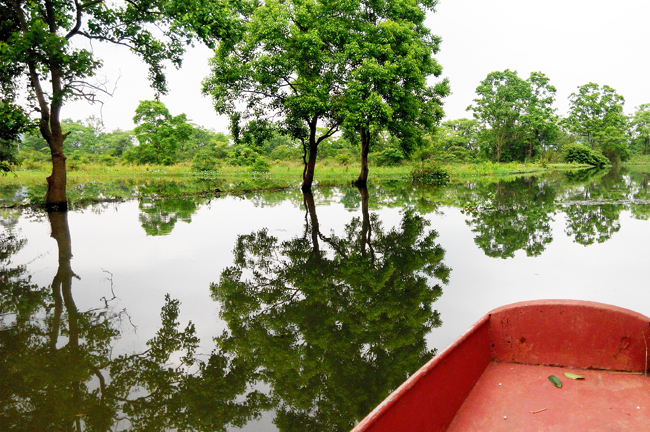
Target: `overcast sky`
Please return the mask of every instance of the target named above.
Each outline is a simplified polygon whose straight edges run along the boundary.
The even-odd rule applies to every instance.
[[[509,69],[517,71],[520,77],[527,78],[532,71],[544,72],[557,89],[556,107],[559,115],[565,115],[568,108],[568,96],[580,86],[589,82],[611,86],[626,99],[625,112],[631,114],[636,106],[650,102],[648,43],[650,39],[650,2],[638,0],[603,1],[599,0],[548,0],[544,2],[523,0],[439,0],[437,11],[428,16],[427,25],[444,40],[436,58],[443,67],[443,76],[449,79],[452,93],[444,102],[447,120],[472,116],[465,110],[475,96],[476,86],[492,71]],[[100,76],[109,80],[115,89],[113,98],[106,97],[101,113],[107,130],[133,128],[132,117],[140,100],[153,99],[154,95],[147,82],[147,71],[137,58],[123,48],[94,45],[95,52],[104,58],[105,66]],[[227,132],[227,118],[216,115],[209,99],[201,95],[201,81],[208,73],[208,61],[212,52],[203,46],[188,50],[182,70],[168,69],[170,93],[161,99],[174,116],[184,112],[194,123],[222,132]],[[75,102],[64,106],[62,116],[80,121],[91,115],[100,116],[99,106],[90,106],[84,102]]]

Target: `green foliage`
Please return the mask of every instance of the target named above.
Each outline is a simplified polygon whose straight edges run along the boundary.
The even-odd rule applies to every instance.
[[[422,134],[433,132],[434,127],[443,118],[442,99],[449,94],[447,79],[433,86],[428,83],[431,77],[440,77],[442,69],[433,56],[440,49],[440,38],[431,34],[430,30],[424,25],[426,10],[433,10],[433,4],[426,1],[406,1],[396,0],[389,9],[378,3],[361,1],[355,2],[346,42],[347,60],[353,70],[347,80],[343,98],[339,107],[344,129],[357,132],[362,149],[362,158],[374,146],[380,132],[387,130],[396,138],[402,153],[408,155],[423,145]]]
[[[533,72],[527,80],[520,79],[515,71],[506,70],[502,72],[491,72],[476,90],[478,97],[468,109],[473,111],[474,116],[484,128],[480,136],[481,152],[496,161],[516,161],[531,160],[540,151],[552,143],[557,133],[557,120],[552,107],[554,102],[556,89],[550,83],[548,78],[542,72]]]
[[[400,148],[390,147],[380,152],[373,155],[378,166],[396,166],[400,164],[405,158],[403,151]]]
[[[289,161],[296,161],[300,159],[302,152],[299,148],[295,147],[289,147],[285,145],[280,145],[272,149],[269,155],[270,159],[274,160]]]
[[[16,152],[16,146],[12,141],[6,140],[0,138],[0,174],[5,174],[11,170],[12,166],[17,163]]]
[[[139,146],[132,148],[134,161],[141,164],[157,164],[170,165],[176,162],[178,148],[191,137],[193,128],[187,121],[185,114],[172,117],[162,101],[140,101],[133,119],[137,126],[134,130]]]
[[[570,110],[569,115],[564,121],[567,128],[582,138],[584,144],[601,151],[614,164],[629,157],[626,138],[628,126],[623,111],[624,98],[616,93],[614,89],[606,85],[601,88],[598,84],[589,83],[580,87],[578,93],[572,93],[569,98],[570,102]]]
[[[216,158],[223,158],[226,156],[219,148],[227,147],[229,143],[229,137],[222,133],[218,133],[200,126],[191,124],[192,128],[190,136],[185,140],[180,142],[178,148],[178,161],[192,161],[197,154],[206,149],[215,153]]]
[[[609,160],[601,153],[581,144],[568,144],[563,147],[564,160],[567,162],[573,162],[582,164],[586,164],[598,167],[604,166],[609,164]]]
[[[617,165],[622,161],[627,161],[629,158],[629,148],[626,135],[619,129],[609,125],[605,130],[601,131],[596,134],[597,139],[601,145],[602,153],[613,165]]]
[[[641,104],[637,109],[631,121],[632,142],[638,153],[645,155],[650,153],[650,104]]]
[[[439,150],[446,151],[453,147],[463,148],[469,151],[474,151],[478,150],[478,136],[479,122],[475,119],[470,119],[462,118],[455,120],[449,120],[442,123],[440,127],[436,128],[433,145]]]
[[[217,169],[220,165],[219,161],[215,156],[214,152],[210,149],[201,149],[192,160],[192,169],[196,171],[213,171]]]
[[[427,184],[435,184],[437,185],[449,183],[450,176],[446,169],[437,163],[432,161],[426,161],[413,166],[410,175],[413,182]]]
[[[20,135],[30,130],[33,126],[28,117],[19,107],[13,104],[11,100],[6,100],[3,96],[0,100],[0,174],[3,174],[11,170],[12,166],[17,163],[15,142],[18,141]],[[5,90],[0,86],[0,95],[4,96]],[[2,39],[0,39],[0,44],[2,43]],[[1,51],[2,45],[0,46]]]
[[[255,161],[251,167],[251,170],[255,172],[264,173],[268,173],[270,170],[271,166],[267,159],[263,156],[262,155],[258,155],[255,159]]]
[[[252,149],[243,145],[239,145],[237,146],[233,146],[229,154],[228,161],[231,165],[238,166],[243,166],[245,167],[252,166],[260,155],[259,153]]]

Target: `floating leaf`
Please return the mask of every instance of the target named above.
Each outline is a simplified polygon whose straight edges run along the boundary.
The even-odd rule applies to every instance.
[[[568,378],[575,380],[578,380],[583,379],[584,381],[584,377],[576,374],[565,372],[564,371],[564,375]]]
[[[560,388],[562,387],[562,383],[559,378],[554,375],[552,375],[548,377],[548,378],[551,383],[558,388]]]

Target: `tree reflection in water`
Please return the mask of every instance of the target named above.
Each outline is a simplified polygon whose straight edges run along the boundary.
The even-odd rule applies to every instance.
[[[539,256],[552,241],[552,230],[550,224],[555,211],[556,186],[549,182],[539,181],[532,177],[506,182],[500,182],[496,185],[478,186],[475,191],[476,197],[472,205],[465,208],[465,212],[470,218],[466,221],[476,235],[474,241],[489,257],[512,258],[517,250],[524,250],[528,256]]]
[[[72,287],[76,276],[71,267],[72,249],[67,213],[49,213],[52,237],[57,241],[59,267],[50,287],[40,287],[32,283],[24,266],[11,266],[11,257],[26,243],[12,234],[0,234],[0,423],[3,431],[23,431],[194,430],[224,430],[227,424],[243,425],[256,414],[245,398],[236,398],[246,390],[248,371],[243,371],[240,361],[229,362],[223,355],[214,354],[206,364],[198,361],[194,355],[198,342],[191,322],[181,331],[178,320],[179,302],[167,296],[161,315],[161,327],[153,338],[147,342],[148,349],[143,352],[112,356],[112,346],[120,334],[126,312],[113,310],[107,299],[104,307],[81,312],[75,304]],[[256,402],[256,410],[264,406],[259,398]]]
[[[368,213],[368,191],[361,188],[362,218],[354,217],[341,236],[321,233],[313,196],[305,192],[306,221],[303,235],[284,241],[272,236],[264,229],[239,237],[234,250],[235,263],[222,272],[220,281],[212,285],[213,296],[221,305],[221,316],[228,324],[228,329],[218,340],[218,345],[230,358],[246,362],[251,370],[250,382],[265,382],[271,386],[270,392],[276,411],[275,425],[282,431],[347,431],[435,353],[426,346],[425,335],[442,323],[432,304],[442,293],[441,286],[430,282],[432,278],[446,284],[450,270],[443,264],[444,250],[436,243],[437,231],[427,229],[428,222],[413,210],[404,209],[399,226],[388,230],[383,227],[377,215]]]

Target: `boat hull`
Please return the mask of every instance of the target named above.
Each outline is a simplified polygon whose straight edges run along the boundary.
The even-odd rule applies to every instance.
[[[607,418],[617,412],[622,421],[632,417],[646,425],[650,425],[650,390],[647,379],[641,375],[628,375],[647,370],[647,347],[650,343],[650,319],[633,311],[600,303],[566,300],[541,300],[513,304],[493,310],[482,318],[447,348],[420,369],[354,428],[352,432],[432,432],[486,430],[599,430],[593,424],[612,424]],[[575,383],[561,375],[565,386],[561,390],[552,386],[543,367],[568,371],[583,370],[597,374]],[[622,386],[629,381],[638,391],[623,397],[634,405],[635,410],[627,416],[628,407],[619,402],[610,409],[605,409],[606,402],[625,392],[605,396],[608,388],[617,389],[616,382]],[[574,396],[582,399],[582,405],[572,408],[581,412],[578,416],[562,408],[567,406],[563,399],[572,400]],[[542,402],[534,398],[549,392],[547,407],[541,406],[535,410],[529,408]],[[637,430],[639,422],[619,430]],[[477,406],[492,407],[493,411],[479,410]],[[540,428],[539,422],[559,429]],[[487,419],[500,421],[487,424],[481,422]],[[578,419],[576,426],[569,422],[569,418]],[[580,394],[570,394],[574,385]],[[525,427],[524,417],[529,421],[530,429]],[[495,378],[502,386],[492,386]],[[585,423],[587,417],[592,418],[594,423]],[[503,401],[503,405],[496,404],[495,400]],[[477,429],[470,428],[470,424],[476,424]],[[521,412],[522,420],[514,412]]]

